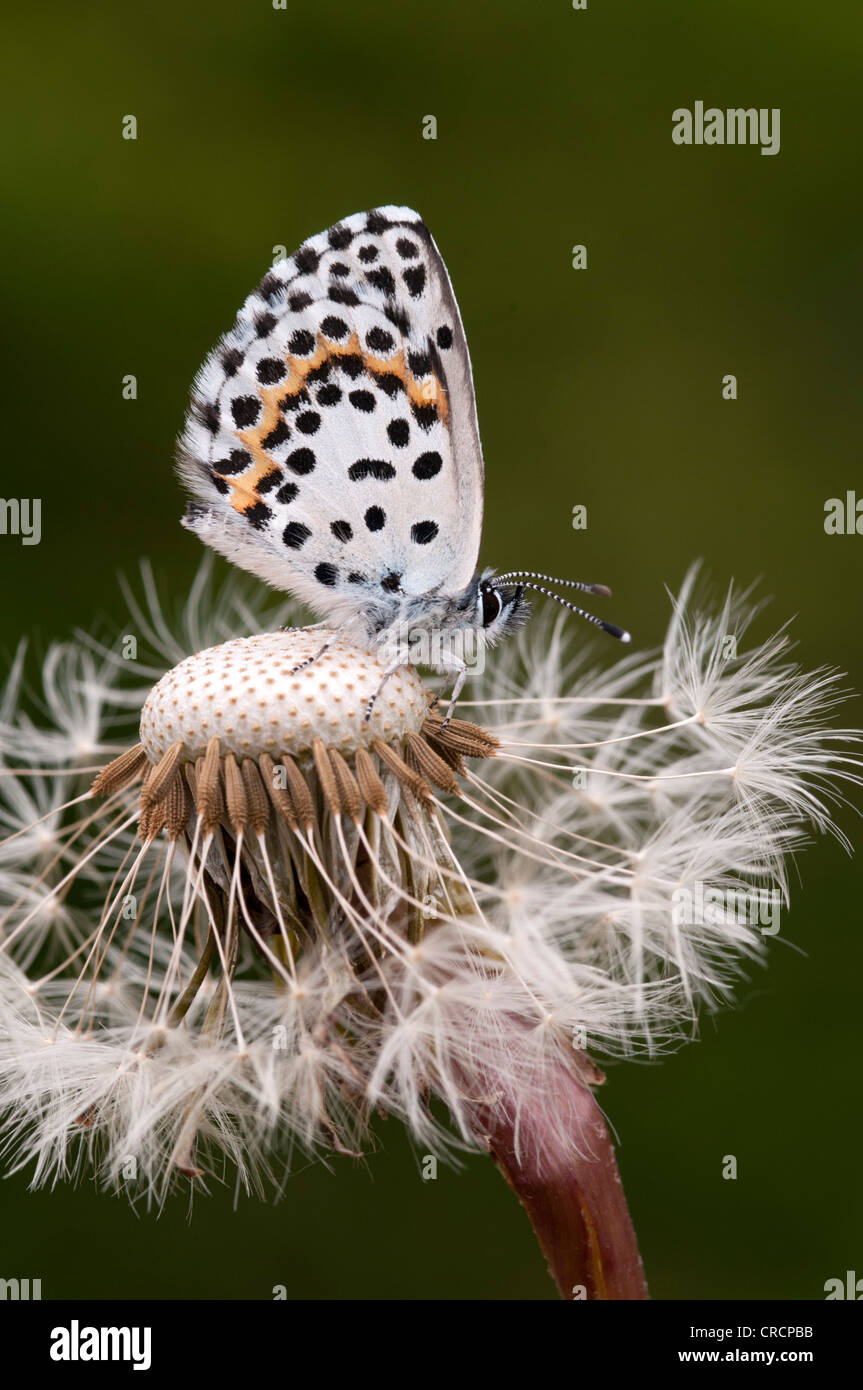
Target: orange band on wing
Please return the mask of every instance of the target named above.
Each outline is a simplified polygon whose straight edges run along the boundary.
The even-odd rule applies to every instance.
[[[369,372],[396,376],[401,382],[412,405],[433,406],[444,425],[448,420],[448,404],[445,387],[434,372],[419,382],[408,368],[404,350],[400,350],[388,358],[379,358],[361,348],[356,332],[343,344],[330,343],[319,334],[315,353],[310,357],[297,358],[287,353],[288,375],[274,386],[257,388],[263,407],[259,421],[255,426],[234,433],[252,457],[252,462],[243,473],[223,478],[231,488],[230,502],[241,514],[261,501],[257,486],[277,465],[263,447],[263,441],[283,416],[278,404],[286,397],[298,395],[304,388],[308,375],[333,359],[343,356],[358,356]]]

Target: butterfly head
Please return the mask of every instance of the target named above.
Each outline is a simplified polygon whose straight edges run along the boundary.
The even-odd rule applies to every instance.
[[[531,612],[530,604],[525,599],[525,587],[520,584],[504,586],[497,581],[491,572],[486,572],[479,580],[476,598],[476,624],[484,633],[487,640],[492,643],[515,630],[527,621]]]

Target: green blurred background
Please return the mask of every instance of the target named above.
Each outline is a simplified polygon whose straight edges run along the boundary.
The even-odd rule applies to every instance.
[[[580,13],[567,1],[410,4],[369,0],[273,9],[269,0],[23,7],[6,23],[5,380],[9,389],[3,495],[43,497],[42,545],[1,537],[3,658],[24,630],[45,640],[124,608],[113,577],[143,556],[181,594],[200,560],[198,541],[181,530],[171,454],[193,372],[282,243],[290,249],[345,214],[389,201],[417,206],[431,227],[454,278],[472,352],[487,468],[486,561],[604,579],[615,586],[614,613],[647,646],[660,639],[669,609],[664,591],[700,555],[718,584],[760,576],[775,601],[759,632],[795,614],[802,661],[842,665],[863,689],[859,609],[863,537],[824,535],[824,500],[860,488],[860,84],[863,19],[858,3],[593,1]],[[860,871],[833,842],[805,853],[792,911],[769,963],[740,988],[740,1008],[704,1022],[701,1040],[658,1066],[615,1065],[600,1097],[620,1136],[619,1158],[654,1298],[823,1297],[824,1280],[863,1267],[859,1191]],[[189,1210],[180,1198],[157,1220],[87,1189],[28,1195],[23,1176],[0,1183],[0,1275],[42,1277],[44,1297],[267,1298],[278,1283],[294,1298],[554,1298],[554,1291],[519,1205],[482,1156],[428,1184],[396,1123],[385,1123],[366,1169],[344,1159],[297,1171],[276,1208],[220,1193]],[[694,103],[781,108],[781,153],[769,159],[753,147],[679,148],[671,142],[671,111]],[[588,531],[570,528],[573,504],[588,505]],[[739,400],[721,399],[723,374],[737,374]],[[588,270],[571,269],[573,244],[587,244]],[[738,1156],[738,1181],[720,1178],[725,1153]],[[137,375],[138,400],[122,400],[121,377]],[[120,138],[125,114],[138,117],[137,142]],[[420,136],[426,114],[438,119],[437,141]],[[861,821],[849,811],[841,821],[858,841]]]

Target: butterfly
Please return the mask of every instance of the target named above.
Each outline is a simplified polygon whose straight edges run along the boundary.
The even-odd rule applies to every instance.
[[[179,476],[193,496],[181,523],[212,549],[279,589],[290,591],[332,627],[350,627],[389,654],[384,679],[407,660],[404,636],[438,639],[423,661],[454,676],[449,718],[469,670],[457,634],[476,633],[489,645],[527,621],[526,589],[544,593],[617,638],[629,641],[627,632],[586,612],[544,586],[546,582],[608,596],[605,586],[562,580],[530,571],[478,571],[484,496],[484,474],[470,358],[458,307],[443,259],[420,215],[406,207],[386,206],[347,217],[272,265],[198,373],[178,453]]]

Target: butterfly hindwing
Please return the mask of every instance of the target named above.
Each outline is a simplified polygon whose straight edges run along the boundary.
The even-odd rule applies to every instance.
[[[469,582],[476,567],[482,519],[483,476],[469,356],[459,312],[443,261],[423,221],[411,209],[386,207],[344,219],[271,268],[199,373],[180,450],[180,472],[196,499],[184,522],[216,550],[278,587],[292,591],[323,613],[362,607],[380,593],[455,593]]]

